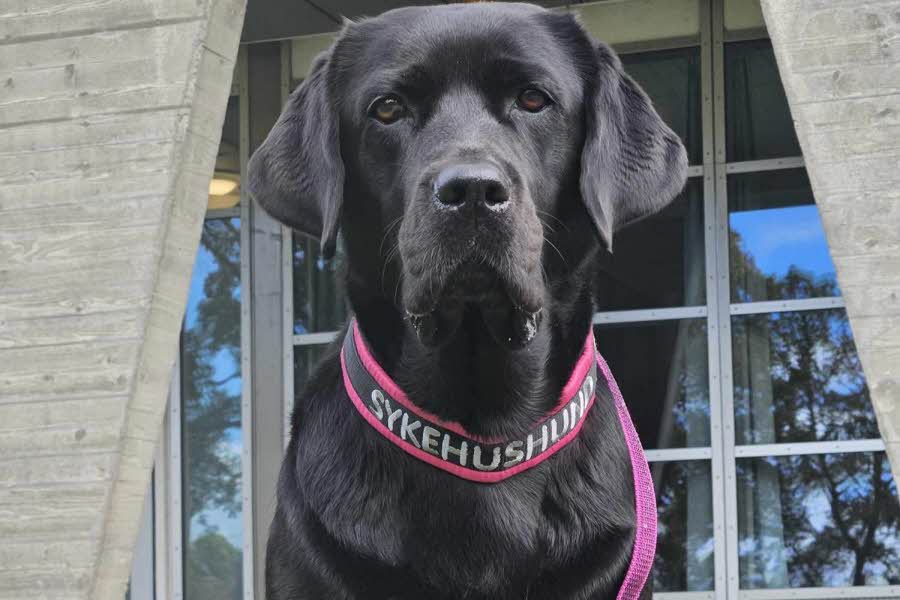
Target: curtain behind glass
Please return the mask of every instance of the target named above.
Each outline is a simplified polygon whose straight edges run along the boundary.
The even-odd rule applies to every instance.
[[[725,66],[726,154],[728,162],[799,156],[801,152],[770,40],[755,40],[725,44]]]

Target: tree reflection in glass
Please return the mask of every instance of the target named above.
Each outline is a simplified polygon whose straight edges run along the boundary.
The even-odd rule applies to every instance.
[[[885,453],[856,453],[741,459],[737,460],[740,579],[742,588],[825,587],[900,584],[900,505]]]
[[[186,600],[239,600],[242,594],[242,543],[240,482],[241,428],[240,313],[240,223],[238,218],[206,220],[192,280],[182,336],[181,368],[183,415],[184,587]]]
[[[776,313],[734,317],[732,329],[736,439],[737,444],[774,443],[878,438],[879,434],[867,388],[845,311],[834,309]]]
[[[714,588],[714,550],[710,464],[707,460],[653,463],[651,467],[657,496],[658,523],[657,549],[654,564],[654,592],[681,591],[706,591]]]
[[[789,169],[760,173],[730,174],[728,181],[730,285],[732,303],[839,296],[840,292],[821,220],[805,169]]]

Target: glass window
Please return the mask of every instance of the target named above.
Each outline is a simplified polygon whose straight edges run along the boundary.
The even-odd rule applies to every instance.
[[[754,40],[725,44],[726,157],[729,162],[755,160],[802,155],[778,70],[770,40]]]
[[[228,101],[214,172],[209,185],[208,200],[208,209],[222,209],[234,207],[240,202],[240,166],[239,143],[240,130],[239,125],[238,97],[232,95]]]
[[[596,291],[597,308],[601,311],[702,305],[706,303],[705,281],[705,262],[702,181],[698,178],[691,178],[684,191],[672,204],[657,215],[631,225],[616,233],[613,245],[613,253],[601,253]]]
[[[840,292],[820,216],[804,168],[768,172],[737,174],[728,177],[728,187],[731,302],[741,302],[839,296]]]
[[[857,453],[737,459],[738,492],[739,568],[741,588],[825,587],[900,584],[900,505],[885,452]]]
[[[335,257],[327,261],[321,258],[319,241],[295,232],[293,246],[293,261],[294,329],[295,334],[338,330],[347,317],[347,308],[343,285],[340,280],[343,273],[344,254],[339,243]]]
[[[238,218],[207,220],[204,224],[200,246],[194,268],[182,335],[181,373],[183,409],[182,413],[184,576],[185,599],[194,600],[240,599],[242,592],[241,449],[241,395],[240,222]]]
[[[877,438],[879,434],[866,384],[845,311],[835,309],[762,314],[732,317],[732,346],[736,444],[750,444],[844,440]]]
[[[627,404],[644,447],[649,449],[708,446],[710,442],[709,423],[709,389],[706,320],[702,319],[679,320],[605,325],[594,328],[598,348],[614,374]]]
[[[714,548],[712,514],[712,495],[710,465],[706,460],[651,463],[651,469],[657,494],[658,528],[656,556],[654,564],[654,592],[701,591],[712,590],[714,585]]]
[[[295,397],[299,397],[304,388],[309,377],[324,355],[328,345],[298,345],[294,347],[294,389]]]
[[[691,47],[671,50],[623,54],[621,58],[626,71],[649,95],[657,111],[663,119],[683,141],[687,150],[690,164],[702,164],[701,96],[700,47]]]

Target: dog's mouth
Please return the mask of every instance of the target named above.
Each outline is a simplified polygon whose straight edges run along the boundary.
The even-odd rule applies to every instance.
[[[485,328],[498,345],[511,349],[521,349],[533,340],[540,328],[543,312],[539,294],[524,293],[524,289],[503,277],[491,266],[486,263],[474,260],[465,260],[455,267],[445,279],[439,291],[431,294],[432,306],[424,310],[407,310],[407,318],[420,341],[426,346],[435,347],[450,339],[465,322],[468,326]]]

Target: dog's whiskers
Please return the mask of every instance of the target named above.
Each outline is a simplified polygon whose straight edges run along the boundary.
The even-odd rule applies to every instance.
[[[551,231],[551,233],[556,233],[556,230],[545,221],[539,217],[538,218],[538,219],[543,227]]]
[[[551,242],[545,235],[542,239],[553,248],[556,252],[562,261],[564,265],[568,268],[568,264],[565,258],[556,245]]]
[[[379,255],[383,252],[384,245],[387,240],[388,235],[391,233],[392,229],[398,226],[401,222],[403,218],[403,214],[392,221],[386,228],[379,247]]]
[[[380,282],[380,287],[383,294],[386,294],[385,286],[385,282],[387,269],[396,254],[399,250],[399,241],[393,245],[393,246],[389,251],[383,262],[381,273]]]
[[[561,225],[566,231],[570,231],[568,227],[564,222],[554,215],[545,211],[540,210],[536,209],[536,212],[540,215],[544,215],[552,219]]]

